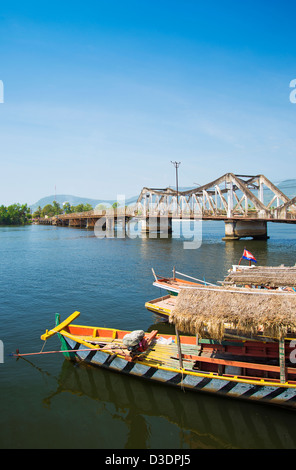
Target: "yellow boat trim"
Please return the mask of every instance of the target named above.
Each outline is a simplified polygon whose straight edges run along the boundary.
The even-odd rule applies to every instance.
[[[294,384],[274,382],[262,379],[258,380],[251,380],[243,379],[237,376],[230,376],[224,377],[214,373],[205,373],[193,371],[186,369],[175,368],[162,366],[148,360],[144,360],[138,359],[136,362],[143,365],[161,370],[189,375],[206,378],[210,378],[220,380],[251,384],[285,388],[296,388],[296,385]],[[73,335],[66,331],[60,331],[60,334],[69,338],[84,345],[89,349],[100,350],[98,347],[91,344],[79,338],[79,340],[77,339],[77,335]],[[117,354],[117,356],[124,359],[125,355]],[[101,352],[109,354],[109,350],[102,350]],[[101,329],[110,331],[110,328],[99,328]],[[122,330],[115,330],[118,331],[124,331]]]
[[[65,336],[70,339],[74,340],[74,341],[84,345],[88,348],[91,349],[99,350],[101,348],[98,346],[96,346],[88,342],[81,339],[82,338],[77,339],[77,335],[74,335],[64,330],[61,330],[60,333],[61,335]],[[104,352],[106,351],[101,351]]]
[[[50,337],[64,329],[67,326],[80,315],[80,312],[76,311],[66,319],[56,327],[50,330],[51,331],[46,330],[46,333],[41,336],[41,339],[45,341],[46,340]]]
[[[159,311],[164,313],[168,315],[172,314],[171,313],[171,310],[169,309],[159,307],[154,304],[152,304],[148,302],[145,303],[145,308],[146,308],[155,312],[157,312]]]

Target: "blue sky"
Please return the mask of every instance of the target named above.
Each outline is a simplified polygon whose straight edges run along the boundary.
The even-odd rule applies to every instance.
[[[295,1],[259,1],[215,0],[211,1],[123,0],[17,2],[12,0],[0,6],[0,78],[4,85],[4,103],[0,103],[0,153],[3,172],[0,193],[0,204],[23,202],[30,204],[54,192],[92,198],[115,199],[118,194],[125,194],[127,198],[139,194],[143,186],[164,187],[175,184],[175,172],[170,160],[180,161],[179,184],[187,187],[206,183],[228,172],[243,174],[264,174],[273,181],[296,177],[295,153],[296,145],[296,105],[290,102],[290,81],[296,78]]]

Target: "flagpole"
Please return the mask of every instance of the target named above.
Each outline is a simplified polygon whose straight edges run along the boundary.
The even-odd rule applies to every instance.
[[[241,257],[239,261],[238,266],[239,266],[243,258]],[[247,247],[244,247],[244,251],[246,248]],[[243,251],[243,253],[244,253],[244,252]]]

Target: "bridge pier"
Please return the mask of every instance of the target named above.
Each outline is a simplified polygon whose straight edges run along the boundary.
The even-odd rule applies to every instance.
[[[72,218],[74,219],[69,219],[69,223],[68,226],[71,227],[85,228],[87,224],[86,225],[86,220],[81,218]]]
[[[144,218],[143,218],[141,222],[141,231],[144,233],[148,233],[153,232],[165,234],[171,234],[172,232],[172,217],[158,216],[152,216]]]
[[[224,241],[234,240],[238,240],[241,238],[249,237],[253,237],[253,239],[266,240],[270,237],[267,236],[267,221],[257,220],[244,221],[242,220],[232,220],[230,221],[225,221],[225,237],[222,237]]]
[[[86,228],[89,229],[94,229],[95,224],[96,220],[96,219],[91,218],[87,218]]]

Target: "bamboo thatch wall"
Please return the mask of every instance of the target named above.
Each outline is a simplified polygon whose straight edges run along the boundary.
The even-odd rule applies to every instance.
[[[296,266],[290,267],[278,266],[280,267],[254,267],[247,269],[240,269],[236,272],[232,271],[223,281],[229,284],[250,285],[254,285],[258,286],[262,285],[272,287],[285,287],[287,286],[296,287]]]
[[[175,324],[179,331],[191,334],[197,334],[202,337],[209,336],[220,341],[224,337],[225,324],[232,324],[239,334],[255,334],[263,329],[265,335],[278,339],[283,339],[290,330],[296,331],[296,294],[271,292],[267,290],[262,290],[228,287],[201,287],[193,289],[182,289],[177,298],[176,305],[168,321]]]

